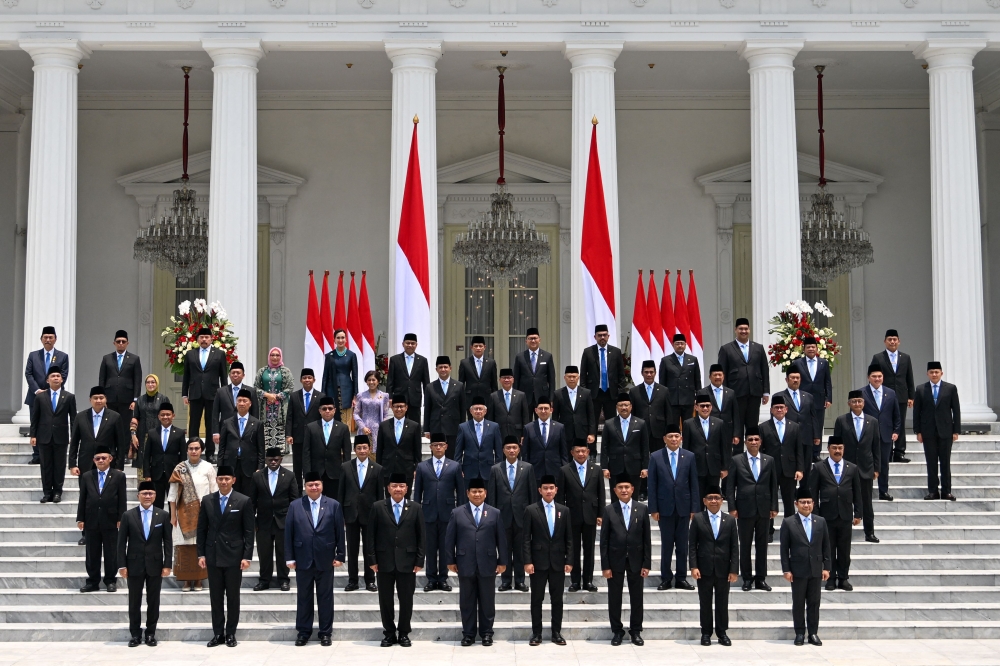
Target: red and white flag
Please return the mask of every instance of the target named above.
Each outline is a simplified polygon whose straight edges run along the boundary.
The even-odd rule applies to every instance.
[[[651,359],[650,348],[650,331],[648,317],[647,302],[643,292],[642,272],[640,269],[637,281],[635,303],[633,314],[631,334],[631,374],[634,384],[638,385],[643,383],[641,370],[642,362]]]
[[[581,242],[581,258],[587,334],[592,335],[596,324],[607,324],[610,345],[618,345],[616,315],[614,263],[597,144],[597,129],[596,122],[593,126],[586,183]]]
[[[362,350],[362,336],[363,338],[354,274],[352,270],[349,290],[347,316],[347,330],[348,346],[357,356],[359,364],[359,373]],[[357,378],[360,384],[363,375]],[[357,392],[358,388],[356,385],[355,389]]]
[[[389,349],[398,349],[406,333],[415,333],[419,342],[429,346],[431,339],[430,284],[428,246],[419,159],[416,118],[415,119],[402,201],[396,247],[395,282],[394,288],[395,308],[395,331]]]
[[[309,278],[306,327],[304,345],[303,367],[313,369],[317,383],[322,387],[322,376],[325,362],[323,344],[323,335],[320,308],[317,298],[316,289],[313,275],[313,271],[309,271]]]
[[[674,304],[674,319],[677,332],[684,335],[689,347],[686,353],[690,353],[690,345],[691,339],[690,328],[688,318],[688,311],[685,299],[680,271],[677,271],[676,288]]]
[[[360,374],[362,378],[369,372],[376,369],[375,337],[374,332],[366,280],[366,271],[362,271],[362,275],[359,299],[359,313],[361,322],[362,340],[361,353],[359,354]]]
[[[671,289],[669,281],[670,271],[666,269],[664,277],[662,293],[662,299],[660,304],[661,320],[664,338],[664,346],[665,354],[673,353],[672,344],[673,337],[677,331],[674,318],[674,314],[671,296]]]
[[[650,354],[652,359],[658,363],[660,358],[665,356],[662,323],[659,301],[654,276],[654,271],[650,270],[648,291],[647,294],[647,309],[650,332]]]
[[[704,342],[700,312],[693,270],[689,270],[689,279],[687,303],[690,332],[689,343],[689,352],[698,359],[701,372],[701,385],[704,386],[705,363],[704,358]]]
[[[330,352],[334,346],[334,330],[333,319],[330,302],[329,286],[328,283],[329,271],[325,271],[324,276],[320,306],[320,311],[323,340],[323,350],[324,354]]]
[[[333,320],[334,336],[330,338],[331,347],[335,346],[335,339],[336,331],[342,329],[346,331],[347,327],[347,318],[345,300],[344,286],[343,282],[344,278],[344,271],[340,271],[335,304],[333,314]]]

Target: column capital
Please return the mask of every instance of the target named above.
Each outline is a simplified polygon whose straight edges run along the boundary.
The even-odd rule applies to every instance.
[[[76,69],[81,60],[89,57],[91,50],[76,39],[65,39],[41,38],[19,41],[19,47],[30,55],[36,65],[64,66]]]
[[[255,68],[260,59],[266,54],[259,39],[235,39],[213,38],[202,40],[202,47],[212,59],[215,66],[239,66]]]
[[[617,58],[623,50],[624,45],[623,41],[609,40],[593,40],[589,41],[581,41],[565,42],[564,47],[564,56],[571,61],[573,67],[589,66],[608,67],[613,67]]]
[[[967,67],[971,69],[974,56],[988,45],[985,39],[967,39],[957,38],[955,39],[935,39],[926,41],[913,51],[916,58],[926,60],[929,66],[928,70],[940,67]]]
[[[392,62],[394,67],[419,67],[434,68],[443,53],[442,41],[438,40],[424,40],[411,39],[407,40],[384,40],[384,47],[387,55]]]
[[[805,45],[804,40],[776,39],[757,39],[744,41],[738,51],[739,56],[750,63],[751,68],[764,67],[792,67],[794,58]]]

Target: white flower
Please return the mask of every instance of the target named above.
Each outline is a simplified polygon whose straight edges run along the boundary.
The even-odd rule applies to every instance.
[[[193,303],[195,308],[198,313],[203,313],[206,311],[207,305],[206,301],[203,299],[195,299]]]
[[[186,300],[179,304],[178,309],[180,315],[185,316],[189,314],[190,310],[191,302]]]
[[[833,314],[823,301],[818,301],[815,305],[816,310],[825,316],[829,318],[834,316]]]
[[[215,315],[218,320],[222,321],[228,319],[227,313],[220,305],[216,311],[215,309]]]
[[[784,306],[784,310],[792,314],[801,314],[800,310],[795,302],[789,302]]]

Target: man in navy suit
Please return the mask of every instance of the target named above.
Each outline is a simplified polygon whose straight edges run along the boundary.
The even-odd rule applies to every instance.
[[[424,588],[425,593],[435,590],[449,592],[453,589],[448,582],[444,553],[447,528],[451,513],[465,498],[465,483],[459,463],[446,457],[447,439],[443,433],[432,433],[430,446],[432,457],[417,464],[412,501],[421,504],[426,536],[426,571],[427,583]]]
[[[888,492],[889,463],[891,459],[894,444],[899,438],[903,428],[901,410],[894,390],[883,385],[884,376],[880,365],[876,363],[870,365],[868,369],[869,382],[862,390],[864,398],[864,413],[874,416],[879,421],[879,434],[881,450],[880,468],[877,479],[879,490],[879,500],[892,501],[893,497]]]
[[[319,618],[319,638],[322,646],[330,646],[334,611],[333,587],[334,569],[343,565],[346,549],[345,524],[340,502],[324,495],[321,475],[313,470],[304,474],[306,496],[291,503],[285,523],[285,556],[288,567],[296,571],[297,589],[296,646],[305,646],[312,634],[314,588]]]
[[[525,426],[523,443],[521,449],[521,457],[532,465],[538,477],[557,474],[562,466],[569,462],[568,445],[565,436],[565,427],[552,419],[552,408],[549,398],[543,397],[538,400],[535,412],[538,418]]]
[[[50,368],[54,365],[60,369],[64,385],[69,375],[69,358],[67,354],[58,350],[54,346],[57,338],[55,328],[51,326],[44,326],[41,337],[42,349],[31,352],[26,359],[25,376],[28,385],[28,389],[24,402],[29,408],[29,414],[34,411],[35,396],[47,390],[47,380]],[[39,452],[33,443],[30,464],[40,464]]]
[[[491,646],[493,642],[493,627],[495,616],[495,577],[504,572],[509,563],[507,545],[499,510],[486,504],[486,482],[477,476],[468,481],[468,503],[453,510],[446,533],[445,558],[449,570],[458,575],[460,588],[460,607],[463,629],[462,647],[473,645],[478,630],[483,646]]]
[[[695,589],[686,579],[688,548],[688,536],[690,521],[699,510],[700,491],[696,458],[695,453],[681,448],[682,438],[676,423],[669,423],[665,437],[666,448],[655,452],[650,458],[648,473],[648,503],[650,515],[658,522],[661,540],[661,582],[657,590],[666,590],[674,586],[680,589],[691,590]],[[670,568],[672,550],[676,550],[677,565],[675,581]]]
[[[832,381],[829,361],[818,357],[818,340],[813,337],[805,337],[803,341],[803,349],[805,356],[797,358],[791,365],[800,371],[802,390],[813,396],[813,408],[812,412],[813,424],[812,431],[815,439],[822,440],[823,429],[826,409],[832,404]]]
[[[455,460],[459,462],[466,480],[477,478],[488,478],[493,465],[503,458],[502,441],[498,424],[485,419],[486,411],[485,400],[477,396],[473,398],[473,403],[469,409],[472,419],[462,423],[459,427],[455,445]]]

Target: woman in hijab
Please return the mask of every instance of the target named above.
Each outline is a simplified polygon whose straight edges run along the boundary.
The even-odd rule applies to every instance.
[[[199,567],[196,541],[201,498],[218,490],[215,470],[211,463],[202,460],[203,444],[201,438],[193,437],[187,442],[187,460],[178,464],[171,474],[169,489],[166,499],[170,508],[173,543],[175,547],[173,566],[175,578],[184,583],[183,592],[202,591],[202,581],[207,578],[207,570]]]
[[[141,468],[142,454],[148,432],[159,427],[158,416],[161,405],[168,401],[166,396],[159,392],[159,380],[156,374],[149,374],[145,377],[144,384],[145,392],[136,402],[130,426],[131,433],[129,456],[132,460],[132,467],[136,469],[140,481],[144,479],[143,472]]]
[[[288,454],[284,428],[288,400],[294,388],[292,372],[283,364],[283,354],[279,347],[274,347],[269,352],[267,366],[259,369],[255,377],[254,386],[262,400],[260,419],[264,426],[265,448],[277,447]]]
[[[354,432],[355,428],[353,417],[353,401],[358,389],[358,362],[357,355],[346,347],[347,339],[346,331],[338,328],[334,333],[335,348],[330,352],[326,354],[322,390],[324,394],[335,399],[337,410],[340,415],[340,420]]]

